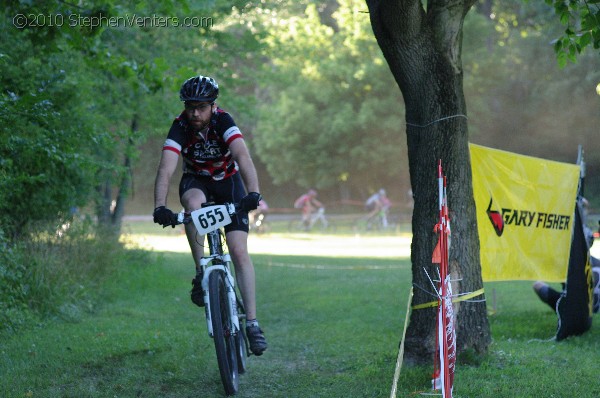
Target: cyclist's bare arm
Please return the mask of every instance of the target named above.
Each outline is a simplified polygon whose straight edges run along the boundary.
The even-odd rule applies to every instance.
[[[157,173],[154,192],[155,208],[162,206],[166,206],[167,197],[168,193],[169,183],[177,167],[179,155],[172,151],[163,149]]]
[[[237,138],[229,146],[234,160],[238,163],[241,175],[248,192],[260,192],[258,178],[255,166],[243,138]]]

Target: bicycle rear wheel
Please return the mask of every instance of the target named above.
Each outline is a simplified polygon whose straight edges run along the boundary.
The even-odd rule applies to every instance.
[[[218,364],[222,381],[227,395],[233,395],[237,393],[238,389],[237,343],[233,332],[232,321],[230,317],[229,305],[224,272],[220,271],[212,271],[209,277],[209,287],[211,318],[213,330],[213,336]]]
[[[244,374],[247,369],[247,357],[248,357],[245,332],[245,331],[241,324],[241,319],[240,321],[240,328],[239,332],[235,335],[238,372],[240,374]]]
[[[245,309],[243,302],[240,296],[236,293],[237,310],[238,316],[238,320],[240,328],[238,332],[235,337],[236,341],[237,354],[238,374],[244,374],[247,369],[247,359],[249,355],[248,342],[245,330],[245,322],[246,318]]]

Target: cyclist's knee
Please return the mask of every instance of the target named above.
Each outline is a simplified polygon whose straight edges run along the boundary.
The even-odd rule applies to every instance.
[[[206,202],[206,198],[203,192],[199,189],[190,189],[183,194],[180,200],[185,210],[189,212],[201,208],[201,205]]]
[[[242,245],[233,243],[230,240],[227,245],[230,253],[233,257],[238,258],[242,255],[243,255],[248,252],[247,251]]]

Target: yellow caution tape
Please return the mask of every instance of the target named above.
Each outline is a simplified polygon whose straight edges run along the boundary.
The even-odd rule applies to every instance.
[[[480,295],[484,293],[484,289],[482,288],[478,290],[461,296],[454,297],[452,300],[453,303],[467,300]],[[438,302],[437,300],[431,302],[415,305],[411,307],[413,310],[433,307],[437,307],[439,303]]]

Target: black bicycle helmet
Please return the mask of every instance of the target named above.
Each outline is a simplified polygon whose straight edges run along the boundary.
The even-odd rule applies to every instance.
[[[185,101],[213,102],[217,99],[219,92],[218,83],[212,78],[203,76],[195,76],[185,81],[180,90],[180,100]]]

